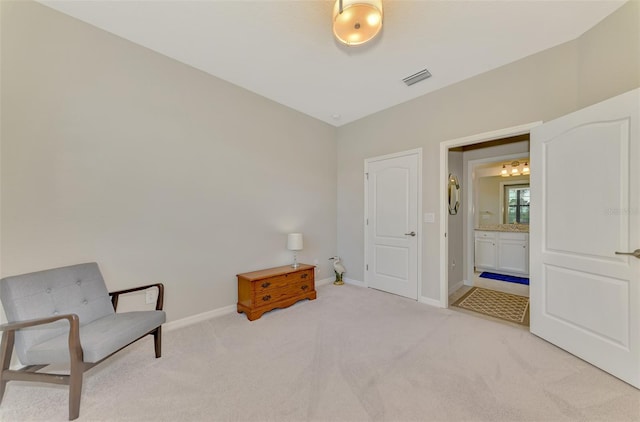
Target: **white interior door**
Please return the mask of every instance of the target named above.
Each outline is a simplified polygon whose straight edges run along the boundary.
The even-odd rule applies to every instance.
[[[531,133],[531,287],[531,332],[631,384],[640,389],[640,259],[631,255],[620,255],[615,252],[630,252],[640,249],[640,143],[639,135],[640,90],[634,90],[534,128]]]
[[[366,257],[365,282],[370,287],[414,299],[418,297],[418,244],[420,231],[418,226],[419,166],[420,154],[416,150],[408,153],[370,159],[365,162],[365,170],[367,174],[366,189],[367,204],[366,221]]]

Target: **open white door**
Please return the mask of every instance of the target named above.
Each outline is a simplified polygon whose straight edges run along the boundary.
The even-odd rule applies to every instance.
[[[418,295],[418,245],[420,228],[418,218],[420,152],[415,150],[404,153],[370,159],[365,161],[366,183],[366,204],[365,241],[366,259],[365,280],[369,287],[415,299]]]
[[[640,389],[640,256],[618,254],[640,249],[640,90],[634,90],[534,128],[531,133],[531,209],[530,258],[531,332]]]

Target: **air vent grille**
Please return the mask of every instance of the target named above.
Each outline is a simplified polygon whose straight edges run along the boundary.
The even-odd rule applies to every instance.
[[[430,72],[426,69],[424,69],[414,74],[403,79],[403,82],[408,86],[410,86],[416,83],[426,79],[432,76]]]

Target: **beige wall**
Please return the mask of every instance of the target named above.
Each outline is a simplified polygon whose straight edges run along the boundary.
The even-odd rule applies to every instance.
[[[88,261],[98,261],[111,289],[160,281],[166,284],[166,310],[171,321],[236,303],[236,273],[290,263],[293,254],[286,250],[286,232],[299,231],[304,234],[305,248],[299,255],[300,262],[320,261],[318,279],[330,277],[332,272],[328,258],[336,253],[336,132],[335,128],[180,63],[33,2],[2,2],[1,248],[0,273],[4,276]]]
[[[598,25],[576,40],[561,45],[365,118],[340,128],[338,134],[338,252],[350,270],[349,278],[364,280],[363,211],[363,161],[367,158],[420,147],[423,147],[423,212],[436,212],[436,223],[424,223],[423,238],[422,296],[434,300],[440,300],[440,266],[442,262],[439,247],[439,179],[440,170],[439,145],[443,141],[537,121],[556,118],[596,101],[619,94],[640,86],[640,50],[637,45],[640,34],[639,2],[632,1],[622,7]],[[598,57],[606,57],[606,64],[599,62]],[[591,79],[598,75],[597,83]]]
[[[577,41],[578,60],[577,67],[577,103],[579,109],[601,101],[620,93],[628,91],[640,85],[640,0],[629,0],[627,4],[622,7],[611,16],[581,36]]]

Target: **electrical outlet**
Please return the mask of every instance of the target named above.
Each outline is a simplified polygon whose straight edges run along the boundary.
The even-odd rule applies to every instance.
[[[151,304],[155,302],[156,300],[156,291],[153,289],[150,289],[146,290],[146,304]]]

